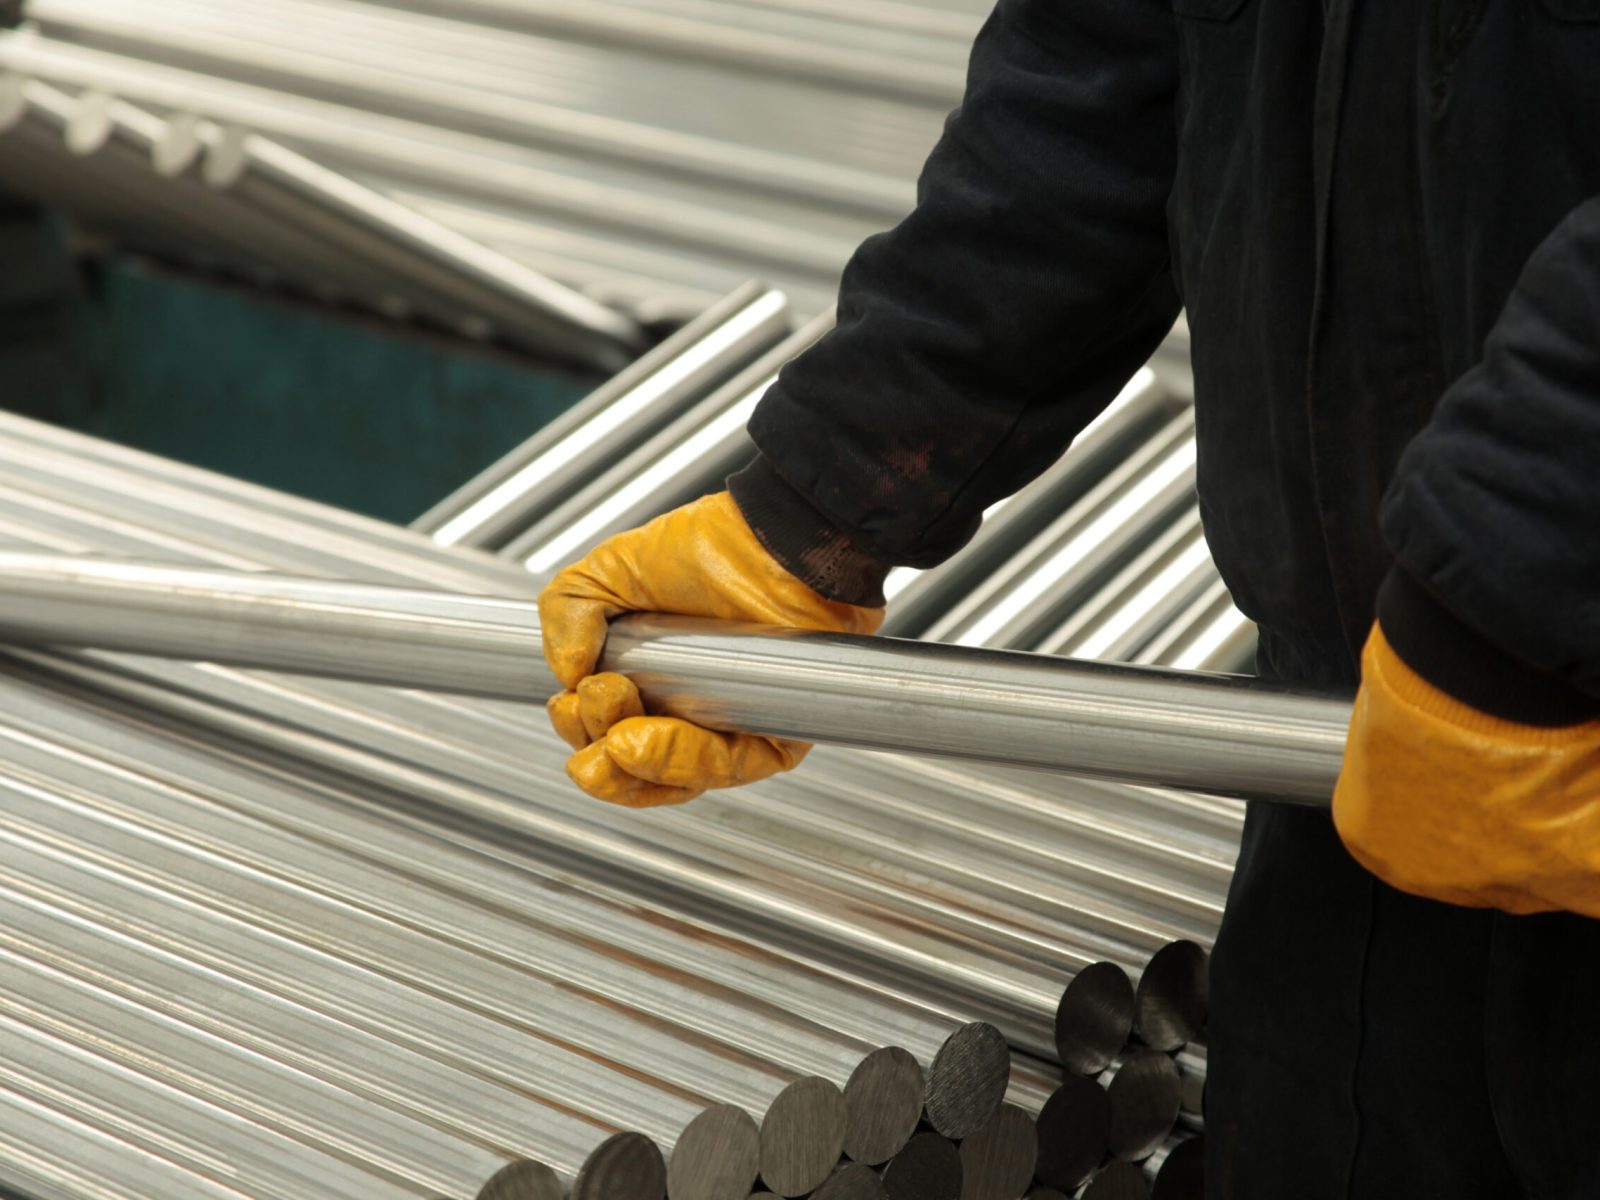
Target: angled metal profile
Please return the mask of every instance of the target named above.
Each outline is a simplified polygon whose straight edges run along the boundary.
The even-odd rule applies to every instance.
[[[193,128],[187,121],[174,125],[101,92],[76,97],[14,73],[0,79],[0,179],[26,196],[61,207],[179,259],[214,257],[265,279],[280,275],[316,294],[353,295],[394,316],[413,310],[471,336],[493,336],[545,356],[615,371],[625,367],[646,342],[636,322],[433,220],[267,139],[251,134],[204,129],[203,185],[195,179],[180,143]],[[209,197],[205,184],[226,196]]]

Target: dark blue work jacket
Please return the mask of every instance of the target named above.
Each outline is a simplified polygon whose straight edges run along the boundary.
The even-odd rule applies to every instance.
[[[888,564],[935,564],[973,535],[985,507],[1042,472],[1142,363],[1183,306],[1192,329],[1202,510],[1213,554],[1240,607],[1262,627],[1265,664],[1277,674],[1352,682],[1379,585],[1394,559],[1455,616],[1521,661],[1595,696],[1600,687],[1600,0],[1017,0],[1001,0],[974,47],[967,93],[921,175],[918,207],[900,226],[863,244],[844,274],[837,329],[785,370],[751,422],[762,459],[732,482],[742,508],[771,550],[824,593],[871,603]]]

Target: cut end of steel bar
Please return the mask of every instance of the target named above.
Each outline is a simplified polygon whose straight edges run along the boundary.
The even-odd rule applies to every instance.
[[[924,1132],[912,1138],[902,1150],[885,1167],[882,1179],[889,1200],[959,1200],[962,1186],[962,1165],[958,1150],[950,1140],[932,1132]]]
[[[1012,1104],[1003,1104],[993,1119],[961,1142],[959,1152],[962,1165],[961,1200],[1015,1200],[1034,1178],[1038,1154],[1038,1137],[1033,1117]]]
[[[969,1136],[993,1118],[1003,1100],[1010,1081],[1010,1050],[1000,1030],[985,1022],[973,1022],[956,1031],[943,1043],[930,1066],[927,1078],[925,1108],[928,1121],[944,1137],[959,1139]]]
[[[664,1200],[666,1185],[666,1166],[660,1151],[653,1140],[641,1133],[626,1131],[610,1136],[592,1152],[579,1170],[571,1195],[571,1200]]]
[[[925,1080],[920,1066],[911,1052],[899,1047],[886,1047],[868,1054],[856,1067],[843,1089],[846,1107],[845,1154],[855,1162],[876,1166],[890,1160],[915,1134],[925,1103]]]
[[[1110,1138],[1111,1108],[1107,1092],[1092,1077],[1069,1076],[1046,1102],[1037,1120],[1038,1156],[1036,1175],[1042,1183],[1066,1192],[1073,1191],[1088,1178],[1105,1157]]]
[[[475,1194],[474,1200],[563,1200],[564,1189],[557,1174],[547,1165],[531,1160],[523,1159],[509,1163],[494,1173]]]
[[[683,1130],[676,1142],[668,1164],[667,1191],[670,1200],[743,1200],[755,1184],[760,1168],[760,1132],[754,1121],[741,1107],[724,1104],[709,1107],[696,1116]]]
[[[1158,950],[1141,976],[1136,995],[1134,1031],[1145,1044],[1155,1050],[1173,1052],[1200,1035],[1204,1028],[1207,1006],[1207,955],[1203,948],[1191,940],[1173,941]]]
[[[1125,1162],[1113,1162],[1099,1171],[1082,1193],[1081,1200],[1149,1200],[1150,1194],[1149,1186],[1142,1171],[1136,1165]]]
[[[1107,1089],[1112,1112],[1108,1148],[1113,1157],[1130,1162],[1142,1161],[1156,1150],[1175,1126],[1180,1108],[1182,1088],[1177,1066],[1169,1056],[1155,1050],[1137,1049],[1126,1056]]]
[[[1055,1041],[1064,1069],[1078,1074],[1093,1075],[1105,1069],[1127,1042],[1135,1020],[1135,990],[1125,970],[1115,963],[1097,962],[1079,971],[1063,992],[1055,1017]]]
[[[1197,1118],[1204,1117],[1204,1089],[1206,1073],[1206,1060],[1203,1047],[1191,1044],[1175,1056],[1182,1086],[1181,1095],[1181,1106],[1183,1112]]]
[[[1170,1151],[1157,1172],[1151,1192],[1151,1200],[1204,1200],[1204,1172],[1205,1144],[1203,1135],[1185,1139]]]
[[[792,1197],[807,1194],[827,1179],[842,1154],[847,1108],[840,1088],[820,1077],[807,1077],[788,1085],[772,1103],[759,1129],[760,1173],[763,1184],[779,1196]]]
[[[888,1194],[880,1176],[870,1168],[860,1163],[850,1163],[840,1167],[811,1195],[810,1200],[886,1200]]]

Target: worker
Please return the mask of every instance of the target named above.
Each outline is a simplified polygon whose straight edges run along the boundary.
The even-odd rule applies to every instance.
[[[858,249],[843,275],[836,328],[784,369],[749,424],[760,456],[719,492],[610,540],[555,578],[540,600],[547,657],[568,691],[551,702],[552,721],[576,748],[569,774],[590,795],[625,805],[669,804],[796,766],[806,748],[791,741],[711,732],[645,711],[625,678],[593,673],[610,617],[635,609],[866,633],[879,624],[888,569],[936,565],[973,536],[985,508],[1043,472],[1148,357],[1184,307],[1191,330],[1201,505],[1209,545],[1239,607],[1260,626],[1259,673],[1313,684],[1361,684],[1333,812],[1252,804],[1212,964],[1206,1110],[1208,1195],[1236,1200],[1417,1197],[1570,1199],[1600,1197],[1600,749],[1600,0],[1000,0],[975,43],[965,95],[923,170],[914,212]]]

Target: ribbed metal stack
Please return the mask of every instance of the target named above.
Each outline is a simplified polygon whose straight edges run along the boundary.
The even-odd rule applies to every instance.
[[[66,86],[102,89],[164,112],[188,112],[264,134],[360,179],[544,273],[650,320],[689,316],[751,275],[768,279],[792,294],[800,311],[813,314],[829,305],[840,268],[860,239],[900,219],[913,203],[913,181],[947,111],[959,101],[967,51],[986,5],[970,0],[940,8],[877,1],[848,5],[673,0],[385,5],[338,0],[274,0],[272,4],[169,0],[131,10],[113,0],[30,0],[26,10],[42,37],[23,31],[0,40],[0,64]]]
[[[19,75],[0,75],[0,184],[6,191],[66,210],[138,247],[192,264],[216,267],[259,283],[283,284],[331,301],[349,301],[394,317],[416,317],[434,326],[481,339],[492,338],[545,357],[616,371],[645,345],[645,336],[633,321],[513,260],[264,138],[196,121],[166,120],[99,91],[76,96]]]
[[[843,265],[862,238],[896,224],[913,206],[917,173],[961,94],[970,42],[991,5],[985,0],[908,4],[895,0],[458,0],[388,4],[340,0],[161,0],[132,8],[115,0],[26,0],[29,26],[0,35],[0,67],[75,92],[108,93],[189,126],[198,118],[272,139],[650,327],[675,328],[751,277],[783,289],[803,319],[829,309]],[[1182,326],[1162,359],[1176,374],[1188,370]]]

